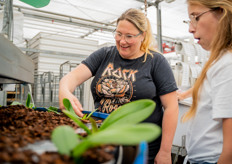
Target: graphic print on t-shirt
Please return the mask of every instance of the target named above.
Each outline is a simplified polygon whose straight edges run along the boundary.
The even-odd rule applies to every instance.
[[[133,88],[132,83],[136,80],[135,75],[138,71],[136,70],[126,69],[122,69],[120,68],[114,69],[114,65],[110,62],[102,74],[101,78],[98,81],[96,85],[96,93],[101,99],[100,103],[101,105],[101,112],[106,113],[110,113],[116,109],[120,106],[126,103],[130,102],[131,99],[133,94]]]

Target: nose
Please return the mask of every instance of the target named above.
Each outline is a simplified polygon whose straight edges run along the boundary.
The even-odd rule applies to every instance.
[[[189,25],[189,31],[190,33],[194,33],[196,29],[192,24],[191,22]]]
[[[122,35],[120,41],[121,42],[126,43],[126,39],[125,35]]]

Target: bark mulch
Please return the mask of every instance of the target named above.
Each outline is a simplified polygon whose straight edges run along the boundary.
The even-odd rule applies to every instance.
[[[72,158],[65,155],[61,155],[56,152],[44,152],[43,154],[39,154],[31,150],[22,150],[21,148],[31,143],[32,144],[36,142],[36,141],[49,140],[52,132],[55,127],[62,125],[68,125],[76,129],[78,127],[72,120],[62,113],[58,114],[52,112],[38,111],[26,107],[22,105],[16,105],[10,106],[0,107],[0,157],[0,163],[6,164],[18,164],[22,163],[43,164],[73,164],[74,162]],[[107,153],[99,147],[94,149],[90,150],[83,155],[87,162],[88,160],[93,161],[89,164],[96,163],[101,163],[113,158],[112,151]],[[115,149],[111,146],[108,146],[107,149]]]

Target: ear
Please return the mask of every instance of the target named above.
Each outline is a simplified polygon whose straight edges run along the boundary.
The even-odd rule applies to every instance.
[[[225,13],[223,8],[219,8],[215,10],[216,15],[217,13],[217,17],[220,21],[221,18]]]
[[[143,32],[142,37],[142,42],[144,40],[146,36],[146,32]]]

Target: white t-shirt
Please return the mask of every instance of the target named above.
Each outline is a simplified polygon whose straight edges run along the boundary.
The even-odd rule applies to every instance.
[[[226,52],[208,71],[201,90],[199,94],[200,98],[198,102],[198,106],[197,111],[195,117],[191,121],[187,133],[186,139],[187,143],[186,144],[188,155],[188,160],[191,162],[197,162],[201,161],[213,163],[218,161],[218,159],[222,151],[223,140],[222,125],[222,118],[232,118],[232,52]]]

